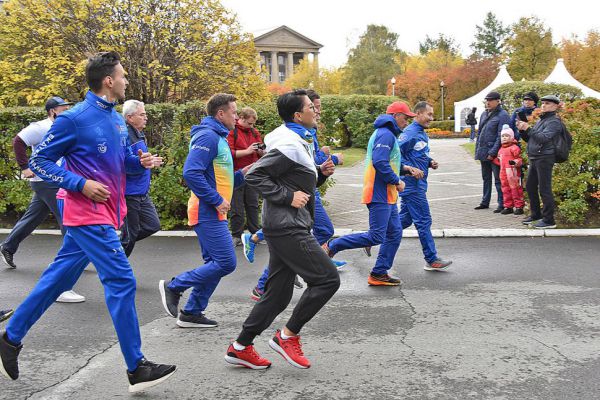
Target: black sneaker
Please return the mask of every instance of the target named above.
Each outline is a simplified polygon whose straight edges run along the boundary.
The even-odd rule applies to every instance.
[[[523,208],[516,208],[514,211],[514,215],[523,215],[524,213],[524,212]]]
[[[176,323],[179,327],[186,328],[210,328],[217,327],[218,325],[217,321],[211,320],[205,316],[201,313],[197,315],[192,314],[188,314],[181,310],[178,319]]]
[[[522,220],[522,224],[526,225],[530,225],[534,223],[536,221],[540,219],[541,218],[535,218],[531,216],[530,216]]]
[[[494,209],[493,213],[501,213],[504,209],[503,207],[499,207],[495,209]]]
[[[132,372],[127,371],[127,374],[130,385],[129,386],[129,392],[132,393],[138,392],[144,390],[161,383],[173,375],[176,370],[176,365],[157,364],[142,358],[138,363],[136,370]]]
[[[511,214],[513,213],[513,209],[511,208],[504,208],[500,213],[500,214],[505,215]]]
[[[14,380],[18,379],[19,375],[18,362],[18,356],[22,348],[22,345],[14,346],[8,342],[5,331],[0,336],[0,373],[8,378]]]
[[[178,293],[168,288],[168,283],[164,280],[159,280],[159,290],[161,297],[163,306],[168,315],[172,316],[173,318],[177,318],[178,305],[181,297],[181,293]]]
[[[477,206],[473,208],[476,210],[487,209],[490,207],[487,205],[480,204]]]
[[[4,321],[8,319],[13,315],[14,311],[12,310],[0,310],[0,322]]]
[[[533,225],[534,228],[539,229],[552,229],[556,228],[556,224],[553,222],[547,222],[543,220],[541,220]]]
[[[243,245],[243,243],[241,237],[234,237],[233,240],[234,247],[244,246]]]
[[[371,257],[371,246],[368,246],[363,248],[364,253],[369,257]]]
[[[0,251],[3,260],[6,265],[13,269],[16,269],[17,267],[13,260],[13,253],[12,253],[5,249],[3,245],[1,246],[0,247]]]

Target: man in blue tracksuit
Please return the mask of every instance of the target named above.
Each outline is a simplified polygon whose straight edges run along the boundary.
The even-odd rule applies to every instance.
[[[396,286],[401,283],[399,279],[389,276],[388,271],[392,266],[400,241],[402,229],[398,215],[397,202],[398,195],[404,188],[404,183],[400,178],[401,171],[406,171],[412,174],[417,173],[410,167],[401,165],[401,156],[397,140],[402,128],[407,125],[407,118],[414,116],[405,103],[395,102],[388,107],[387,114],[378,116],[374,124],[375,130],[369,141],[365,163],[365,170],[362,201],[369,208],[369,231],[365,233],[350,234],[327,242],[323,247],[331,257],[336,253],[348,249],[381,245],[375,265],[368,279],[368,284],[374,286]]]
[[[169,315],[177,317],[179,300],[182,293],[189,288],[193,288],[186,305],[179,314],[176,324],[183,328],[207,328],[217,326],[217,322],[206,317],[203,313],[211,296],[222,278],[235,270],[236,258],[232,238],[228,228],[227,213],[229,209],[234,187],[243,184],[244,180],[243,176],[250,166],[234,172],[232,153],[227,141],[227,135],[234,129],[236,118],[236,97],[230,94],[219,93],[212,96],[207,103],[207,117],[202,120],[201,124],[192,127],[189,152],[184,167],[183,176],[192,193],[188,205],[188,223],[197,234],[205,263],[197,268],[180,274],[169,282],[161,279],[159,286],[163,306]]]
[[[137,156],[132,154],[127,146],[127,130],[123,118],[113,109],[117,101],[124,99],[127,82],[118,54],[114,52],[98,53],[90,59],[86,68],[86,79],[91,90],[86,94],[85,100],[58,117],[30,159],[30,169],[45,181],[54,183],[66,190],[62,215],[66,232],[62,246],[55,259],[44,272],[33,290],[15,312],[0,340],[0,373],[13,379],[18,379],[18,355],[22,347],[21,342],[29,330],[61,293],[72,288],[89,262],[94,264],[104,288],[106,301],[127,366],[130,393],[142,390],[165,380],[175,372],[175,366],[156,364],[145,359],[141,351],[141,339],[135,304],[136,281],[129,263],[120,244],[116,231],[126,213],[124,194],[125,184],[125,171],[139,171],[155,166],[152,154],[139,151]],[[64,168],[56,165],[56,161],[64,156]]]
[[[423,101],[417,103],[414,109],[416,115],[414,120],[408,127],[404,129],[399,138],[399,144],[403,162],[408,165],[423,171],[424,175],[420,180],[412,176],[402,176],[405,186],[404,191],[399,195],[401,199],[400,216],[402,231],[414,223],[417,229],[426,262],[425,270],[441,271],[446,269],[451,263],[438,257],[431,231],[432,219],[426,195],[427,189],[428,168],[437,169],[439,164],[429,156],[429,139],[425,130],[430,124],[433,119],[433,109],[431,105]]]
[[[128,211],[122,229],[121,242],[126,255],[130,256],[137,241],[147,238],[160,230],[160,220],[155,207],[149,195],[151,176],[151,170],[145,170],[140,173],[127,173],[125,197]],[[136,100],[128,100],[124,103],[122,113],[127,125],[129,143],[132,153],[136,154],[139,149],[146,154],[148,150],[143,130],[147,122],[147,118],[144,103]],[[162,164],[162,158],[154,157],[159,162],[158,166]]]

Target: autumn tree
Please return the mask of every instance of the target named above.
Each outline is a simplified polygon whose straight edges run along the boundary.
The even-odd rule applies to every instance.
[[[564,59],[566,67],[573,76],[581,82],[590,87],[596,90],[600,90],[600,33],[595,30],[588,32],[584,41],[580,41],[575,37],[563,40],[561,44],[561,55]]]
[[[365,33],[360,36],[358,45],[350,50],[346,68],[345,69],[345,85],[350,93],[359,94],[381,94],[385,93],[388,80],[400,69],[396,62],[397,58],[401,56],[401,52],[397,46],[398,34],[389,31],[387,27],[380,25],[368,25]]]
[[[507,70],[515,81],[521,80],[523,78],[530,80],[543,80],[551,71],[555,64],[558,53],[557,47],[552,43],[552,34],[551,29],[544,26],[543,22],[535,17],[523,17],[518,22],[511,26],[512,34],[506,41],[506,48],[505,53],[509,59]]]
[[[436,50],[449,54],[453,56],[457,56],[460,52],[459,46],[454,39],[445,35],[440,33],[436,39],[432,38],[427,35],[424,41],[419,43],[419,51],[421,55],[425,55],[430,52]]]
[[[475,55],[480,58],[486,58],[497,59],[502,55],[504,44],[504,42],[510,31],[509,28],[504,26],[500,20],[499,21],[492,12],[488,12],[483,22],[483,26],[476,25],[475,41],[471,45]]]
[[[322,94],[341,94],[342,90],[341,86],[343,74],[343,68],[337,68],[330,69],[322,68],[318,68],[317,64],[306,59],[302,59],[294,69],[294,73],[284,82],[284,86],[290,88],[311,88]]]
[[[0,105],[41,104],[48,96],[56,94],[72,99],[79,99],[86,90],[83,73],[87,57],[99,51],[114,50],[119,52],[128,75],[129,85],[126,96],[148,102],[183,101],[206,98],[218,91],[235,92],[243,101],[261,98],[267,95],[258,67],[257,57],[251,36],[242,32],[237,20],[215,0],[114,0],[109,3],[104,0],[10,0],[4,4],[4,11],[0,16]]]

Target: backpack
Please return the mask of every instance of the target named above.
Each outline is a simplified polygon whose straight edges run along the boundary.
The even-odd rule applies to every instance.
[[[554,140],[555,154],[555,163],[561,163],[567,161],[569,156],[570,151],[572,147],[572,136],[561,119],[562,128],[561,132],[556,136]]]

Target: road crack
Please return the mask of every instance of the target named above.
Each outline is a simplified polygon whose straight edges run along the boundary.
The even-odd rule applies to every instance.
[[[407,343],[406,339],[410,330],[415,326],[416,322],[416,317],[417,313],[415,308],[412,304],[407,298],[401,287],[399,291],[399,296],[402,301],[407,304],[410,310],[409,319],[409,327],[403,330],[400,338],[400,342],[411,350],[410,356],[413,356],[415,353],[415,349],[411,345]]]

